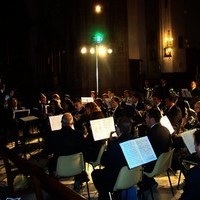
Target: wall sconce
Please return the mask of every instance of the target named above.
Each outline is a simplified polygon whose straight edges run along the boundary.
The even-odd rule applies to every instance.
[[[172,57],[172,48],[170,47],[165,47],[164,50],[164,57]]]
[[[172,57],[173,47],[172,49],[173,43],[173,39],[170,35],[170,31],[168,29],[168,33],[166,38],[165,39],[164,55],[164,57],[170,57],[168,58]]]

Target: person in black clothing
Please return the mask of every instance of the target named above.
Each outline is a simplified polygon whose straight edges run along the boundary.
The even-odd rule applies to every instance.
[[[125,117],[121,117],[123,118],[119,118],[116,129],[118,137],[117,139],[110,140],[108,143],[107,149],[103,154],[101,160],[101,164],[105,167],[102,169],[98,169],[93,171],[91,175],[92,175],[93,182],[99,194],[99,200],[108,200],[109,198],[108,192],[113,190],[114,185],[116,181],[118,174],[120,170],[123,166],[127,166],[127,163],[123,154],[122,150],[120,146],[120,143],[134,138],[133,137],[130,133],[131,132],[132,124],[129,118]]]
[[[53,116],[63,114],[63,107],[62,109],[61,105],[57,99],[52,99],[50,102],[50,104],[48,108],[48,116]]]
[[[179,200],[199,200],[200,198],[200,194],[199,190],[200,186],[200,178],[199,180],[200,174],[200,137],[200,130],[198,130],[194,132],[194,141],[196,153],[193,155],[195,159],[195,161],[197,165],[190,169],[189,170],[186,175],[185,184],[183,188],[183,192]]]
[[[148,127],[150,128],[147,134],[149,140],[157,157],[161,156],[159,155],[170,150],[170,147],[172,147],[172,140],[171,135],[169,131],[166,127],[162,126],[160,122],[161,116],[160,111],[157,109],[153,108],[151,109],[146,111],[146,116],[145,120]],[[145,165],[145,171],[150,172],[153,168],[155,164],[156,161],[150,163]]]
[[[200,95],[200,91],[197,86],[197,82],[193,80],[193,81],[190,82],[190,86],[191,90],[190,91],[193,99],[194,98],[199,97]]]
[[[145,107],[144,102],[143,104],[143,100],[140,94],[135,92],[132,96],[131,99],[132,97],[132,104],[135,110],[139,111],[143,111]]]
[[[102,111],[98,105],[94,102],[90,102],[85,105],[85,109],[84,120],[83,124],[85,135],[84,133],[85,141],[85,161],[94,161],[97,159],[99,151],[101,147],[105,142],[105,140],[99,140],[95,141],[93,136],[91,127],[90,122],[90,120],[93,120],[105,118],[105,117]]]
[[[7,138],[8,142],[13,141],[13,139],[15,143],[15,147],[19,146],[18,145],[19,133],[19,129],[21,128],[19,123],[19,119],[15,116],[15,111],[17,110],[21,110],[19,103],[17,98],[9,98],[7,102],[7,108],[5,110],[5,125],[7,134]]]
[[[57,159],[59,156],[75,154],[76,153],[83,152],[84,155],[84,140],[81,133],[73,129],[73,124],[74,124],[73,120],[73,116],[69,113],[64,113],[61,120],[62,126],[61,130],[51,132],[47,140],[47,151],[49,155],[53,155],[49,159],[48,164],[49,174],[54,177],[54,172],[56,169]]]
[[[65,93],[64,98],[61,102],[61,106],[62,106],[64,112],[68,112],[72,113],[73,112],[75,108],[74,109],[74,104],[72,100],[70,99],[70,95],[66,94]]]
[[[50,129],[48,115],[48,107],[49,107],[47,98],[45,94],[43,93],[41,93],[39,97],[39,101],[34,106],[31,112],[31,115],[33,115],[39,118],[38,120],[38,124],[37,124],[41,135],[43,138],[45,140]]]
[[[153,109],[147,110],[145,120],[148,127],[150,128],[147,134],[149,140],[157,157],[157,158],[163,153],[169,151],[172,146],[172,140],[171,135],[168,129],[160,124],[161,114],[159,110],[155,108],[151,108]],[[149,186],[152,186],[157,185],[156,180],[155,182],[154,178],[150,178],[145,175],[144,174],[142,182],[138,184],[139,188],[144,190],[147,189],[149,189]],[[153,161],[144,165],[144,171],[147,172],[151,172],[153,169],[155,165],[156,161]]]
[[[167,82],[167,79],[163,77],[160,79],[160,83],[156,89],[155,87],[155,90],[159,95],[161,98],[163,102],[167,96],[168,96],[170,87],[169,86]]]
[[[74,107],[75,109],[71,112],[74,119],[74,126],[76,130],[83,131],[83,127],[82,126],[84,119],[82,118],[85,112],[85,108],[83,103],[82,103],[81,99],[77,98],[74,101]]]
[[[161,113],[162,116],[164,114],[165,106],[165,102],[164,102],[159,94],[160,93],[154,92],[152,95],[152,100],[154,104],[154,108],[157,108]]]
[[[166,109],[165,114],[168,118],[170,122],[173,127],[174,131],[172,134],[173,146],[175,149],[173,156],[172,165],[172,169],[175,171],[179,169],[180,169],[180,160],[179,158],[182,153],[182,148],[184,147],[184,143],[183,142],[182,137],[180,137],[182,121],[182,112],[180,107],[176,105],[177,99],[177,97],[172,94],[170,94],[165,98],[167,110]]]
[[[105,117],[109,116],[108,113],[108,108],[107,104],[103,103],[103,100],[100,98],[96,98],[94,101],[100,108],[102,111]]]
[[[118,119],[121,117],[126,116],[126,110],[120,105],[121,101],[120,103],[120,98],[116,96],[114,96],[113,98],[112,96],[111,103],[110,101],[112,112],[111,110],[110,116],[113,116],[115,124],[116,124]]]
[[[181,126],[182,120],[182,112],[179,106],[176,105],[177,97],[171,94],[169,94],[165,99],[167,109],[166,110],[164,114],[167,116],[170,122],[174,129],[174,131],[173,135],[175,135],[179,134]]]
[[[32,112],[33,115],[39,117],[40,119],[44,119],[48,117],[47,116],[48,110],[47,111],[48,103],[47,98],[45,94],[41,93],[39,97],[39,100],[36,105],[34,105]]]

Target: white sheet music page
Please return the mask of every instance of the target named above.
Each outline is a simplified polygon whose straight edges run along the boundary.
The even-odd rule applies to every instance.
[[[93,137],[95,141],[109,138],[110,137],[110,133],[114,131],[115,131],[115,126],[113,117],[108,117],[106,118],[99,119],[93,120],[91,120],[90,123],[93,135]]]
[[[152,161],[156,160],[157,158],[150,142],[147,136],[142,137],[138,138],[137,137],[136,141],[138,148],[140,151],[141,157],[142,155],[143,162],[144,164]]]
[[[121,147],[124,155],[126,159],[128,165],[131,170],[133,168],[139,166],[143,164],[143,160],[141,156],[140,152],[135,141],[136,140],[131,140],[121,143],[120,144]]]
[[[143,137],[131,140],[121,143],[120,144],[121,147],[127,162],[130,169],[139,166],[157,159],[157,158],[153,149],[151,145],[147,136],[145,136]]]
[[[171,124],[171,123],[166,115],[164,116],[160,119],[160,122],[163,127],[164,126],[169,130],[170,134],[174,133],[174,129],[172,125]]]
[[[92,97],[81,97],[81,102],[84,104],[91,102],[94,102],[94,98]]]
[[[196,130],[197,129],[193,129],[186,131],[181,134],[182,137],[184,142],[187,147],[187,148],[191,154],[195,152],[195,150],[194,139],[193,134]]]
[[[59,130],[62,128],[61,120],[63,115],[56,115],[54,116],[49,116],[49,120],[51,129],[52,131]]]

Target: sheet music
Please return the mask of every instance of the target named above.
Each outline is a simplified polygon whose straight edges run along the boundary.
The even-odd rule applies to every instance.
[[[49,116],[49,120],[51,129],[52,131],[59,130],[62,128],[61,120],[63,115],[56,115],[54,116]]]
[[[22,117],[19,119],[25,122],[31,121],[39,119],[38,117],[34,116],[28,116],[26,117]]]
[[[108,117],[106,118],[99,119],[93,120],[91,120],[90,123],[93,135],[93,137],[95,141],[109,138],[111,132],[115,132],[115,126],[113,117]]]
[[[157,159],[157,158],[153,149],[151,145],[147,136],[145,136],[143,137],[131,140],[121,143],[120,144],[121,147],[127,162],[130,169],[144,164],[153,161]]]
[[[185,144],[187,147],[187,148],[191,154],[197,151],[195,151],[194,139],[193,134],[197,129],[191,129],[193,130],[189,130],[182,133],[181,135]]]
[[[134,140],[129,140],[129,141],[121,143],[120,144],[121,147],[124,155],[128,164],[129,168],[131,169],[138,166],[143,164],[143,160],[141,155],[140,154],[139,150]]]
[[[84,104],[91,102],[94,102],[94,98],[92,97],[81,97],[81,102]]]
[[[138,138],[136,139],[137,145],[139,149],[143,159],[143,162],[146,163],[150,162],[157,159],[157,158],[150,142],[149,141],[148,137],[146,136],[144,137]]]
[[[174,133],[174,129],[172,125],[171,124],[171,123],[166,115],[162,117],[161,116],[160,122],[162,126],[164,126],[169,130],[170,134]]]
[[[187,89],[181,89],[182,96],[185,97],[192,98],[191,92]]]

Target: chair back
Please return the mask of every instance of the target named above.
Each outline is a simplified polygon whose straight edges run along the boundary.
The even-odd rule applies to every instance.
[[[63,156],[59,156],[57,161],[56,172],[56,176],[59,177],[67,177],[74,176],[81,173],[85,168],[84,160],[82,152],[80,152],[75,154]]]
[[[116,181],[115,184],[113,191],[114,191],[120,190],[127,189],[135,185],[140,181],[142,180],[142,166],[139,166],[130,170],[127,166],[123,166],[120,171],[119,173]]]
[[[96,161],[91,162],[93,161],[88,162],[93,166],[93,168],[101,164],[100,162],[102,155],[104,152],[106,148],[106,143],[104,143],[101,147],[98,154]]]
[[[170,151],[163,153],[159,156],[154,167],[153,171],[149,173],[144,172],[144,174],[148,175],[150,177],[156,176],[161,174],[165,172],[170,168],[171,168],[172,159],[173,157],[174,149],[171,149]]]

